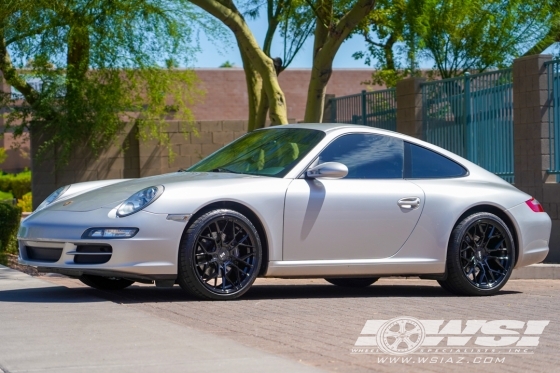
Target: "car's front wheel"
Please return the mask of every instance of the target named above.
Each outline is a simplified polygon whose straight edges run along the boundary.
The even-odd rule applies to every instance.
[[[334,285],[342,287],[360,288],[369,286],[378,280],[380,278],[374,277],[368,277],[364,278],[325,278],[326,281]]]
[[[448,274],[446,280],[439,280],[440,285],[446,290],[459,295],[492,295],[497,293],[507,282],[513,270],[515,257],[515,250],[514,241],[510,231],[505,223],[497,215],[482,212],[468,216],[457,225],[452,232],[448,248],[447,267]]]
[[[199,298],[215,300],[225,300],[237,298],[244,294],[251,286],[259,273],[262,257],[262,248],[258,232],[250,220],[239,212],[227,209],[218,209],[207,213],[199,217],[188,229],[183,236],[180,246],[179,255],[178,281],[181,287]]]
[[[111,291],[124,289],[132,285],[134,281],[121,278],[108,277],[104,277],[92,275],[87,275],[85,274],[81,276],[80,275],[79,280],[86,285],[101,290],[107,290]]]

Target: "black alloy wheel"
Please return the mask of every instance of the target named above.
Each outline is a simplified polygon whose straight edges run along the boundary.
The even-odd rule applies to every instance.
[[[453,293],[461,295],[494,295],[505,285],[513,270],[515,259],[515,252],[514,241],[510,231],[505,223],[498,216],[488,213],[476,213],[466,218],[456,226],[452,233],[449,245],[447,264],[448,276],[446,280],[438,281],[443,288]]]
[[[183,236],[179,252],[179,284],[185,290],[203,299],[222,300],[234,299],[244,294],[251,286],[259,273],[262,257],[262,250],[261,243],[257,230],[248,218],[236,211],[224,209],[209,212],[199,217],[189,228]]]
[[[367,277],[365,278],[325,278],[326,281],[334,285],[342,287],[356,288],[360,288],[369,286],[378,280],[380,278],[374,277]]]
[[[132,285],[134,281],[121,278],[111,277],[102,277],[100,276],[83,274],[83,275],[79,277],[79,280],[86,285],[101,290],[106,290],[110,291],[121,290],[126,288]]]

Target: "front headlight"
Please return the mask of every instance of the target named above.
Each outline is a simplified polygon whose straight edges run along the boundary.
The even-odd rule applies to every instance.
[[[161,185],[159,186],[153,186],[142,190],[134,194],[121,204],[117,209],[116,215],[119,217],[124,217],[135,213],[136,212],[141,210],[156,200],[164,191],[164,187]]]
[[[70,185],[66,185],[68,186],[61,187],[56,190],[52,193],[39,205],[35,211],[36,212],[43,209],[54,202],[62,196],[70,187]]]

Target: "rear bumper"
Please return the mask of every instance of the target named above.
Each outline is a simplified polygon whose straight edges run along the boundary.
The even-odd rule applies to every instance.
[[[524,202],[508,210],[508,212],[513,218],[518,234],[518,259],[515,268],[518,268],[541,262],[548,256],[551,230],[551,220],[547,213],[542,212],[536,213],[531,210]]]

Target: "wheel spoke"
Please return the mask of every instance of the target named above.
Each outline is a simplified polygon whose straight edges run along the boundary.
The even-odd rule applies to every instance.
[[[247,274],[246,274],[244,270],[243,270],[234,263],[232,262],[230,262],[231,265],[235,267],[238,271],[238,273],[240,272],[244,274],[245,277],[249,275]]]
[[[392,349],[397,349],[400,344],[403,340],[403,338],[399,336],[400,337],[396,337],[394,342],[388,346]]]
[[[486,261],[484,263],[485,268],[486,266],[485,274],[490,276],[492,281],[493,282],[497,281],[496,280],[493,274],[491,269]]]
[[[225,290],[225,278],[226,280],[225,271],[225,265],[222,267],[220,267],[222,274],[222,285],[221,283],[222,290],[226,291]]]
[[[490,259],[494,259],[496,264],[500,266],[505,272],[506,270],[506,269],[498,260],[498,259],[493,257],[493,258]]]
[[[495,248],[490,249],[486,249],[490,252],[491,251],[503,250],[502,246],[501,248],[500,246],[504,243],[505,239],[506,238],[502,238],[494,247]]]
[[[208,236],[201,236],[203,235],[199,236],[199,238],[204,239],[211,240],[215,242],[216,242],[216,239],[214,237]]]

